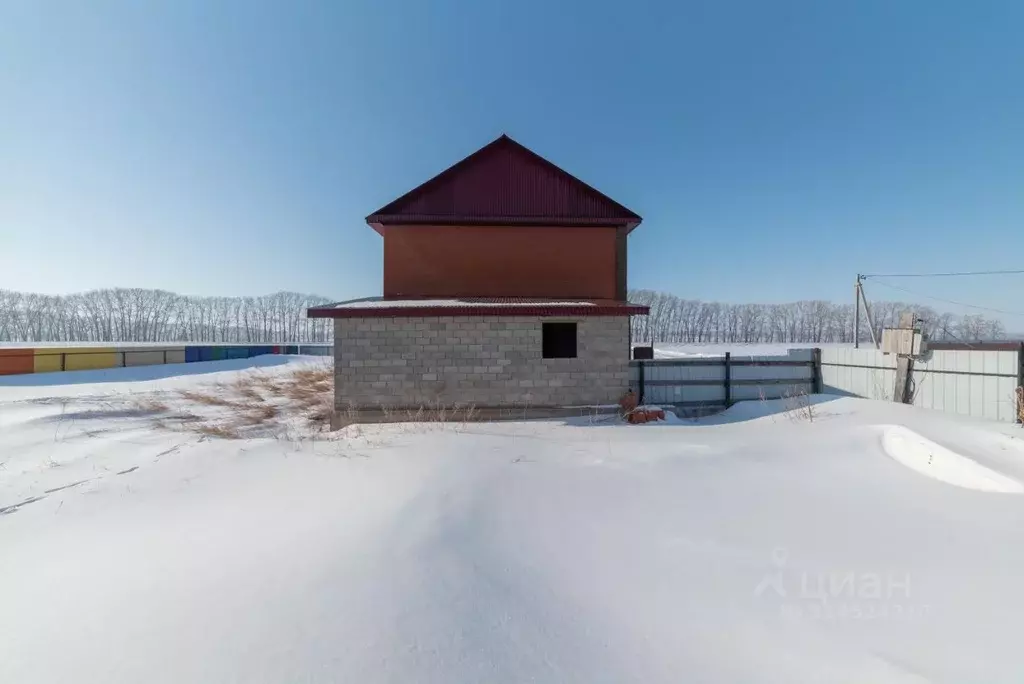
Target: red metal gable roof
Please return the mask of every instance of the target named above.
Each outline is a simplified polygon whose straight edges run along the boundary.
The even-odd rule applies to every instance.
[[[376,226],[396,223],[455,224],[623,225],[630,230],[641,222],[641,217],[507,136],[503,135],[494,141],[367,217],[367,223]]]

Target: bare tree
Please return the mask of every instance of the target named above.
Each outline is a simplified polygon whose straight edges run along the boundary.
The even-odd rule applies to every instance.
[[[28,342],[41,341],[70,342],[211,342],[234,343],[292,343],[331,342],[333,329],[329,320],[307,320],[304,313],[308,307],[330,303],[325,297],[284,292],[258,297],[233,298],[184,296],[165,291],[133,288],[98,290],[65,296],[51,296],[0,290],[0,341]]]
[[[851,343],[854,339],[854,314],[853,305],[811,300],[780,304],[726,304],[682,299],[666,293],[647,290],[636,290],[629,293],[630,301],[650,306],[650,315],[633,318],[633,340],[647,342],[711,343]],[[976,315],[959,316],[919,305],[897,302],[880,301],[872,304],[877,337],[883,328],[897,325],[902,312],[912,310],[923,320],[923,329],[930,339],[968,339],[972,340],[997,339],[1006,334],[1002,322]],[[862,321],[862,340],[869,335],[866,321]]]

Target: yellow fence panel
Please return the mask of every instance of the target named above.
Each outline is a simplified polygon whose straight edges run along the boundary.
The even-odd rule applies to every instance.
[[[46,372],[53,372],[62,370],[61,350],[56,348],[46,348],[42,349],[35,349],[33,368],[33,372],[37,373]]]
[[[34,366],[34,372],[49,372],[113,368],[121,365],[121,355],[114,349],[110,347],[52,347],[35,349]]]

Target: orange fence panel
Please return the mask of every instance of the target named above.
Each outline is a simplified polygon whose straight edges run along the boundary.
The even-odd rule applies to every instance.
[[[0,375],[8,375],[34,373],[34,349],[31,348],[5,349],[0,348]]]

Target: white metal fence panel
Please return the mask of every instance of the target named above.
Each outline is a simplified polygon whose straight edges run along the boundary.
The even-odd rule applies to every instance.
[[[932,350],[914,362],[911,377],[913,405],[968,416],[1011,422],[1016,419],[1015,389],[1019,382],[1020,357],[1017,351],[964,350]],[[872,349],[826,348],[822,350],[822,390],[827,393],[848,394],[866,398],[891,401],[893,397],[897,356]]]
[[[876,349],[834,348],[822,348],[821,356],[823,389],[825,393],[847,394],[865,398],[880,400],[892,400],[895,380],[896,356],[884,354]]]
[[[912,378],[914,405],[969,416],[1011,422],[1016,418],[1016,402],[1015,391],[1018,380],[1018,352],[1012,351],[936,350],[914,363]]]

